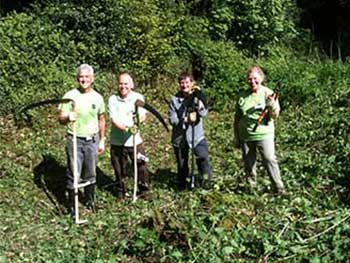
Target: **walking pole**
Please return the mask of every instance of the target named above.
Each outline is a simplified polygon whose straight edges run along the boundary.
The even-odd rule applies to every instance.
[[[195,186],[195,177],[194,173],[195,167],[195,156],[194,152],[195,142],[194,144],[195,136],[195,125],[197,121],[197,118],[199,118],[198,114],[197,116],[197,112],[198,98],[195,96],[193,96],[192,101],[192,111],[195,112],[196,116],[194,121],[191,120],[192,134],[192,140],[191,144],[192,150],[192,158],[191,177],[191,183],[190,187],[192,191],[193,190]]]
[[[195,183],[195,178],[194,173],[195,167],[195,163],[194,146],[194,140],[195,136],[194,127],[195,127],[194,123],[191,124],[192,130],[192,140],[191,145],[192,143],[192,150],[191,148],[192,152],[191,155],[192,159],[191,176],[191,184],[190,186],[191,190],[194,189]]]
[[[138,182],[138,176],[137,157],[137,150],[136,139],[136,135],[139,129],[139,121],[138,110],[138,106],[136,102],[135,104],[135,108],[136,126],[136,130],[133,131],[133,150],[134,168],[134,181],[133,198],[133,202],[136,202],[137,198]]]

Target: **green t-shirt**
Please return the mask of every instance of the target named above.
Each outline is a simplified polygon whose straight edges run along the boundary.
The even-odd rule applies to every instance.
[[[72,99],[75,103],[76,110],[77,114],[77,120],[75,121],[76,127],[76,135],[82,137],[88,137],[93,135],[99,132],[99,115],[104,114],[105,112],[105,106],[104,101],[102,96],[93,89],[89,92],[85,93],[81,93],[78,89],[74,89],[67,92],[63,97],[64,98]],[[67,115],[74,109],[72,103],[63,103],[58,106],[60,111]],[[67,126],[67,132],[71,134],[73,133],[73,129],[72,122],[69,122]]]
[[[119,121],[128,127],[132,127],[134,125],[133,116],[135,109],[135,104],[136,100],[145,101],[143,95],[139,93],[131,90],[126,98],[122,98],[118,95],[113,95],[109,98],[108,103],[108,107],[110,118],[115,121]],[[126,132],[119,129],[112,125],[110,136],[110,141],[111,145],[131,147],[133,146],[133,137],[131,132]],[[142,139],[139,131],[135,137],[135,141],[136,145],[142,143]],[[144,108],[140,107],[138,109],[138,114],[141,116],[145,116],[147,111]]]
[[[268,88],[263,86],[259,90],[257,94],[252,94],[250,90],[246,90],[240,93],[236,105],[236,115],[240,118],[239,127],[239,136],[241,140],[246,141],[258,141],[269,138],[274,137],[274,123],[272,118],[269,118],[268,112],[261,123],[257,128],[255,132],[252,131],[261,113],[266,105],[266,100],[269,95],[273,94],[272,90]]]

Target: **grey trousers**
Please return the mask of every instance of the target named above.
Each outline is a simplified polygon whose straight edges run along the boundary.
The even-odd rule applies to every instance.
[[[207,181],[210,186],[211,182],[212,172],[211,166],[209,160],[209,156],[208,145],[206,139],[201,140],[193,150],[194,152],[196,163],[198,168],[199,182],[203,181],[204,174],[207,174],[208,178]],[[173,147],[175,153],[177,164],[177,175],[178,179],[179,189],[182,190],[186,188],[186,179],[189,175],[189,167],[188,162],[190,149],[188,144],[185,143],[179,147]]]
[[[99,136],[95,135],[88,139],[77,137],[77,168],[79,176],[79,181],[89,181],[93,184],[96,183],[96,168],[98,159],[97,150],[98,152]],[[74,160],[73,159],[73,146],[72,135],[68,135],[67,138],[66,150],[67,160],[67,189],[74,189],[73,182],[74,182],[73,165]]]
[[[256,186],[257,175],[256,168],[256,150],[258,149],[262,157],[263,163],[267,170],[267,171],[277,190],[284,190],[284,185],[281,179],[279,166],[276,158],[275,151],[274,138],[269,138],[264,140],[258,141],[248,141],[243,143],[242,146],[243,158],[248,181],[252,187]]]

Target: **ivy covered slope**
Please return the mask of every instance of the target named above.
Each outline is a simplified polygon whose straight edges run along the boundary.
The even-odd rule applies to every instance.
[[[87,225],[77,227],[66,213],[62,180],[65,172],[64,131],[57,123],[55,107],[36,109],[33,127],[17,129],[10,114],[1,117],[1,175],[0,196],[2,217],[0,247],[2,261],[13,262],[206,262],[281,262],[298,262],[302,261],[323,262],[344,262],[348,256],[349,216],[349,183],[348,179],[350,146],[349,127],[349,65],[335,62],[314,63],[289,58],[288,63],[278,67],[273,60],[258,61],[265,67],[269,77],[268,85],[272,87],[282,77],[281,100],[283,111],[277,123],[277,146],[283,179],[290,195],[281,197],[273,195],[267,175],[260,168],[259,187],[255,192],[250,192],[246,186],[240,161],[240,152],[233,148],[232,127],[233,115],[229,108],[210,112],[205,126],[209,143],[215,183],[210,191],[198,189],[192,192],[177,192],[175,188],[175,165],[169,136],[152,117],[142,128],[150,161],[149,166],[152,176],[152,195],[146,200],[116,202],[110,186],[113,178],[108,151],[100,157],[97,199],[99,208],[97,214],[91,214],[82,207],[83,216],[90,221]],[[165,114],[167,106],[152,95],[152,88],[141,89],[150,102]]]
[[[349,135],[350,63],[328,60],[313,50],[316,44],[307,42],[294,23],[295,16],[293,1],[283,0],[255,1],[245,0],[219,1],[148,1],[124,0],[80,1],[67,0],[63,1],[39,1],[23,13],[10,13],[0,19],[0,195],[0,262],[250,262],[347,262],[349,257],[349,200],[350,140]],[[147,101],[165,116],[167,111],[167,102],[177,89],[176,77],[181,71],[190,69],[197,74],[199,84],[210,99],[211,110],[204,123],[213,169],[214,184],[211,190],[198,189],[181,192],[176,191],[176,165],[170,141],[170,134],[166,133],[156,119],[150,116],[142,128],[152,181],[152,189],[149,196],[134,203],[129,199],[125,202],[117,202],[112,188],[114,177],[109,158],[109,148],[100,158],[98,167],[97,214],[92,214],[81,205],[81,216],[89,221],[86,225],[76,226],[68,214],[64,185],[66,161],[64,152],[65,130],[57,122],[57,106],[47,106],[30,110],[33,122],[31,128],[22,124],[19,109],[29,103],[44,99],[61,97],[63,93],[75,85],[75,69],[82,61],[93,65],[96,71],[95,86],[106,99],[116,90],[115,73],[126,69],[135,76],[136,86],[145,96]],[[233,147],[233,110],[238,90],[247,87],[245,80],[247,68],[254,64],[261,65],[267,76],[266,85],[273,89],[280,82],[281,115],[277,121],[276,139],[277,153],[288,195],[279,197],[273,194],[269,178],[259,162],[258,188],[252,193],[245,183],[240,151]],[[131,177],[129,187],[131,194],[132,184]]]

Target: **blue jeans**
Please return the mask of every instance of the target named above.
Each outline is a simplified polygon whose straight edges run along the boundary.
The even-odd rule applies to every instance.
[[[242,144],[243,156],[244,163],[248,181],[252,187],[256,186],[257,175],[256,168],[256,150],[258,149],[261,154],[264,166],[265,166],[270,177],[274,183],[276,188],[279,190],[284,190],[284,185],[281,179],[279,166],[276,158],[275,151],[274,138],[269,138],[264,140],[258,141],[247,141]]]
[[[97,134],[88,139],[77,137],[77,168],[79,176],[79,181],[84,181],[84,182],[88,181],[92,184],[96,183],[96,170],[98,158],[97,156],[99,140],[99,136]],[[67,136],[66,152],[67,158],[67,189],[73,189],[74,187],[73,182],[74,184],[73,164],[74,160],[73,159],[73,136],[69,134]]]
[[[197,167],[198,167],[199,181],[202,182],[204,173],[208,175],[208,183],[211,184],[211,176],[212,172],[209,160],[208,143],[207,145],[206,139],[204,139],[198,143],[194,149],[193,149]],[[187,143],[183,143],[180,147],[174,147],[175,154],[177,163],[177,171],[179,187],[181,189],[186,189],[186,179],[189,175],[188,157],[189,153],[189,146]]]

